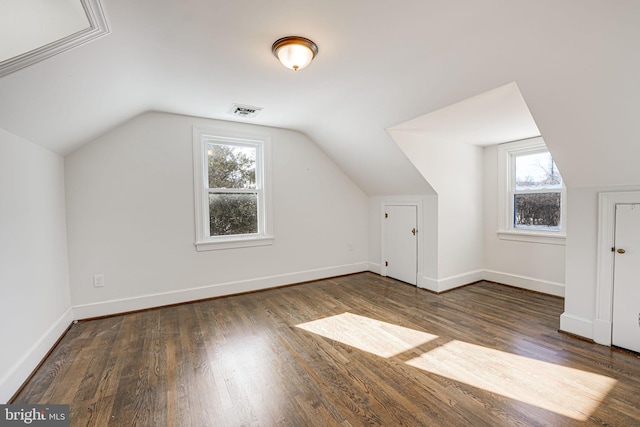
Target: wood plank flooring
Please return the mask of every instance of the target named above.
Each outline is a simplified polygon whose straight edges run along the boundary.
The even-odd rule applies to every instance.
[[[75,323],[13,403],[70,403],[72,426],[501,426],[640,425],[640,359],[636,356],[580,340],[557,331],[564,300],[487,282],[436,295],[368,272],[289,287]]]

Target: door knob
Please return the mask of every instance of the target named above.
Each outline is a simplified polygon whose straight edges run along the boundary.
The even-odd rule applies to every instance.
[[[617,253],[622,254],[624,254],[626,251],[624,249],[620,248],[621,249],[617,249]]]

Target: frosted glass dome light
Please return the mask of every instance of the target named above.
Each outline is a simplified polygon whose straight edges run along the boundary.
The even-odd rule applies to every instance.
[[[312,41],[303,37],[289,36],[277,40],[272,46],[272,52],[284,66],[295,71],[301,70],[310,64],[318,52],[318,46]]]

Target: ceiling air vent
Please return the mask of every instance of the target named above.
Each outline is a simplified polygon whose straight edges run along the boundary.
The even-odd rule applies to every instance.
[[[263,109],[262,107],[258,107],[247,105],[233,104],[228,111],[228,113],[237,117],[244,118],[253,118],[257,116]]]

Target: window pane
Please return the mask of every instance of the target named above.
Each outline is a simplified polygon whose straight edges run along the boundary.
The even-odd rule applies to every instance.
[[[236,188],[251,189],[256,188],[256,147],[238,146],[211,142],[207,142],[208,178],[209,188]]]
[[[550,193],[515,194],[514,199],[514,228],[547,229],[555,230],[560,229],[561,209],[561,194],[558,192]]]
[[[562,186],[561,178],[557,168],[549,152],[538,153],[516,156],[515,161],[515,187],[516,191],[521,190],[556,189],[560,189]]]
[[[253,193],[228,194],[209,194],[209,204],[210,236],[217,236],[247,234],[253,234],[258,233],[257,208],[257,194]]]

